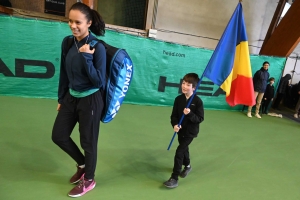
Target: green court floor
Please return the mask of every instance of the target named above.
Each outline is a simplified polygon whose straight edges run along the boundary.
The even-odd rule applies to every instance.
[[[97,183],[96,188],[79,199],[89,200],[194,200],[300,200],[300,124],[288,119],[265,116],[261,119],[246,117],[245,113],[239,112],[205,110],[205,119],[201,126],[199,136],[193,142],[190,147],[192,171],[185,179],[179,179],[179,188],[171,189],[166,188],[161,184],[170,177],[173,163],[173,157],[178,143],[175,140],[169,152],[167,148],[173,134],[170,119],[171,107],[162,107],[131,105],[124,104],[115,119],[107,124],[101,124],[98,153],[98,162],[95,179]],[[75,171],[75,163],[51,141],[52,126],[57,113],[56,108],[57,104],[56,100],[0,96],[0,200],[30,200],[34,199],[51,200],[71,199],[66,195],[73,186],[68,183],[69,178]],[[77,126],[72,136],[77,143],[80,141]]]

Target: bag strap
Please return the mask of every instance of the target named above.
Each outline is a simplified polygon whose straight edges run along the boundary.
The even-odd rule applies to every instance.
[[[93,40],[89,42],[90,48],[91,50],[96,47],[96,46],[99,41],[100,40],[93,39],[95,40]]]
[[[74,41],[73,36],[69,36],[71,37],[68,37],[67,44],[67,49],[69,52],[69,50],[73,44]]]
[[[73,44],[74,41],[73,36],[73,35],[69,36],[68,36],[64,39],[63,44],[63,55],[66,56],[69,50]]]

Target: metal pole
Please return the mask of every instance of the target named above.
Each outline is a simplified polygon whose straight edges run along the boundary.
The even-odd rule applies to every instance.
[[[297,54],[296,59],[293,71],[292,72],[291,82],[289,83],[292,83],[293,78],[295,71],[296,66],[298,58],[299,58]]]

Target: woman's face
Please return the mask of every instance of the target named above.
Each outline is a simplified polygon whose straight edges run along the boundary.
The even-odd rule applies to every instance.
[[[68,23],[72,32],[72,33],[77,40],[79,41],[85,37],[89,34],[89,27],[90,27],[92,22],[90,21],[88,22],[86,17],[85,14],[84,14],[78,10],[70,10],[69,15],[69,23]]]

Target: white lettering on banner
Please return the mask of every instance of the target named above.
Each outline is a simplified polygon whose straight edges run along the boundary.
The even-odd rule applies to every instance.
[[[130,79],[131,81],[132,72],[131,74],[132,69],[132,65],[130,65],[126,64],[126,68],[127,70],[125,82],[123,87],[122,90],[121,96],[118,97],[120,98],[125,97],[126,94],[128,90]]]

